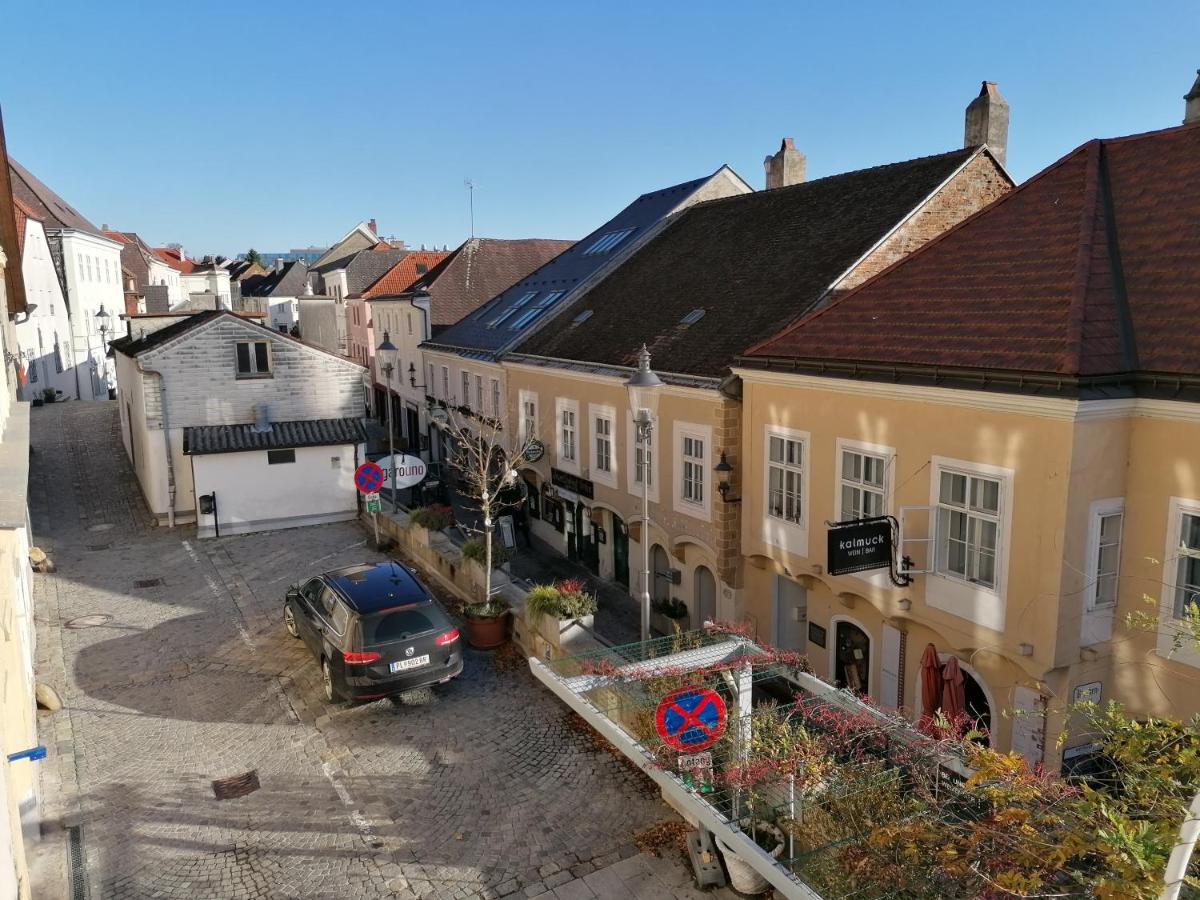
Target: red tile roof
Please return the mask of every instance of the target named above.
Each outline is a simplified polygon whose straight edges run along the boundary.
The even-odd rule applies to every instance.
[[[412,251],[402,258],[360,294],[363,299],[371,299],[403,293],[414,281],[451,254],[441,251]],[[425,267],[421,271],[417,270],[418,265]]]
[[[23,258],[27,219],[30,218],[40,221],[29,206],[20,199],[14,196],[13,201],[15,218],[17,241],[18,254]]]
[[[1013,191],[850,293],[745,352],[744,362],[780,359],[1000,371],[1082,377],[1142,372],[1200,375],[1200,166],[1200,124],[1115,139],[1091,140]]]
[[[193,261],[181,256],[181,252],[173,248],[152,248],[154,253],[158,257],[171,267],[185,274],[190,273],[198,267]]]

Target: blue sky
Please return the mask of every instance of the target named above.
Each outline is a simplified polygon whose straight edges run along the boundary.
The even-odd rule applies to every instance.
[[[417,244],[457,245],[469,231],[464,177],[476,182],[476,233],[482,236],[579,238],[644,191],[704,175],[727,162],[756,187],[762,186],[762,160],[786,134],[807,154],[810,178],[959,147],[963,110],[984,79],[997,81],[1012,108],[1008,167],[1021,181],[1084,141],[1180,124],[1185,94],[1200,64],[1200,4],[1194,3],[755,3],[390,3],[334,5],[306,1],[243,3],[20,3],[5,10],[16,37],[0,56],[0,91],[10,152],[94,221],[141,232],[151,242],[181,241],[190,253],[277,250],[333,241],[360,220],[376,217],[381,231]]]

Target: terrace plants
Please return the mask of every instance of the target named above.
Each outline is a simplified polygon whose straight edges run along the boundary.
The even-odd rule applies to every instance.
[[[433,504],[429,506],[416,508],[410,512],[409,523],[429,531],[440,531],[450,526],[453,521],[453,511],[451,507],[439,504]]]

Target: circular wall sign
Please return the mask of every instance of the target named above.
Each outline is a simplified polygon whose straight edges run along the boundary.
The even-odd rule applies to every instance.
[[[385,486],[390,488],[403,489],[411,487],[425,479],[427,472],[427,465],[424,461],[417,457],[405,454],[398,454],[380,459],[376,462],[382,469],[385,474]],[[393,486],[393,467],[395,470]]]
[[[526,448],[523,455],[525,460],[530,463],[536,462],[544,456],[545,452],[545,445],[539,440],[533,439]]]
[[[701,686],[688,686],[673,691],[661,700],[656,710],[656,730],[665,743],[673,749],[687,753],[706,749],[718,740],[724,732],[726,723],[726,707],[723,699],[715,690]]]

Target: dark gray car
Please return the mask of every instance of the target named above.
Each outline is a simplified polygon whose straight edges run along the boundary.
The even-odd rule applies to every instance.
[[[440,604],[409,568],[392,561],[378,564],[352,566],[321,574],[289,589],[285,598],[284,623],[290,635],[303,640],[320,662],[325,693],[328,700],[368,700],[448,681],[462,672],[463,664],[461,634]]]

